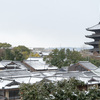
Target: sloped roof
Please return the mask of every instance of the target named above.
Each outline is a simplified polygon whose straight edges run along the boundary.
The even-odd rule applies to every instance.
[[[99,84],[100,82],[94,78],[88,77],[81,77],[78,79],[84,82],[84,83],[89,85],[92,84]]]
[[[84,71],[84,75],[89,76],[87,77],[98,76],[96,74],[90,71],[86,71],[85,73]]]
[[[7,86],[18,85],[20,85],[20,83],[14,80],[12,82],[6,85]]]
[[[27,69],[24,64],[19,61],[15,61],[7,60],[4,60],[0,61],[0,67],[7,67],[5,66],[10,67],[12,66],[13,67],[19,67],[21,69]]]
[[[35,60],[37,61],[31,60],[32,61],[29,60],[25,60],[27,61],[23,61],[32,67],[36,70],[43,70],[47,69],[47,65],[44,64],[39,61]]]
[[[93,64],[88,61],[79,61],[78,63],[87,69],[92,70],[94,70],[98,68]]]
[[[31,61],[38,61],[45,64],[45,60],[44,62],[42,57],[30,57],[26,60]]]
[[[93,31],[100,30],[100,21],[98,24],[86,29],[87,30],[89,31]]]
[[[0,63],[4,66],[5,66],[12,62],[11,60],[2,60]]]
[[[95,82],[95,81],[99,82],[99,81],[93,78],[92,77],[89,81],[88,79],[88,82]]]
[[[77,71],[70,71],[66,73],[65,72],[64,77],[70,77],[68,78],[76,77],[74,78],[83,77],[85,76],[84,73]]]
[[[92,72],[99,76],[100,76],[100,67],[94,70],[92,70]]]
[[[59,69],[57,67],[53,66],[49,67],[49,65],[45,64],[38,60],[25,60],[24,62],[29,65],[36,70],[45,70],[49,69],[53,70],[54,69]]]
[[[20,76],[29,76],[31,73],[25,70],[6,70],[4,71],[0,71],[0,78],[5,77],[14,77],[17,76],[15,77]]]
[[[1,64],[3,63],[0,63],[0,68],[4,68],[5,67]]]

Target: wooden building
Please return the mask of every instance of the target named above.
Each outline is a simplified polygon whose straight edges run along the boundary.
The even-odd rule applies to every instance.
[[[88,61],[79,61],[79,62],[73,65],[68,67],[68,71],[89,71],[97,69],[97,67],[93,64]]]
[[[93,46],[93,49],[90,49],[91,52],[98,52],[99,54],[100,50],[100,21],[98,24],[92,27],[85,29],[88,31],[90,31],[95,32],[91,35],[86,35],[87,38],[91,38],[95,40],[92,42],[88,42],[84,43],[92,46]]]

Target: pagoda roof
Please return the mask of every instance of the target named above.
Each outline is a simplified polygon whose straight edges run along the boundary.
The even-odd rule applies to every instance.
[[[85,42],[85,44],[94,45],[95,45],[99,44],[99,41],[95,41],[93,42]]]
[[[90,35],[86,35],[86,37],[91,38],[95,38],[100,37],[100,35],[94,34]]]
[[[85,30],[91,31],[95,31],[100,30],[100,21],[98,24],[88,28]]]
[[[93,52],[94,51],[100,51],[100,49],[98,48],[94,48],[92,49],[88,49]]]

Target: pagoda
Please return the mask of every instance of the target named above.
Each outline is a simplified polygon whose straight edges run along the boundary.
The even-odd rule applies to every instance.
[[[100,50],[100,22],[96,25],[86,29],[88,31],[92,31],[94,33],[91,35],[86,35],[87,38],[91,38],[95,40],[92,42],[88,42],[84,43],[92,46],[93,46],[93,49],[90,49],[91,52],[98,52],[99,54]]]

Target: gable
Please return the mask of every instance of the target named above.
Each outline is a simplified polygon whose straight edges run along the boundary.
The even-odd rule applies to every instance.
[[[18,65],[16,63],[12,61],[11,63],[7,64],[8,65]]]
[[[14,80],[12,80],[14,81],[6,85],[7,86],[19,85],[20,85],[20,83]]]
[[[77,64],[70,66],[68,69],[68,71],[87,71],[89,70],[83,67],[83,66],[79,64]]]
[[[6,65],[5,68],[18,68],[19,70],[19,66],[21,65],[19,65],[12,61],[12,62]]]

